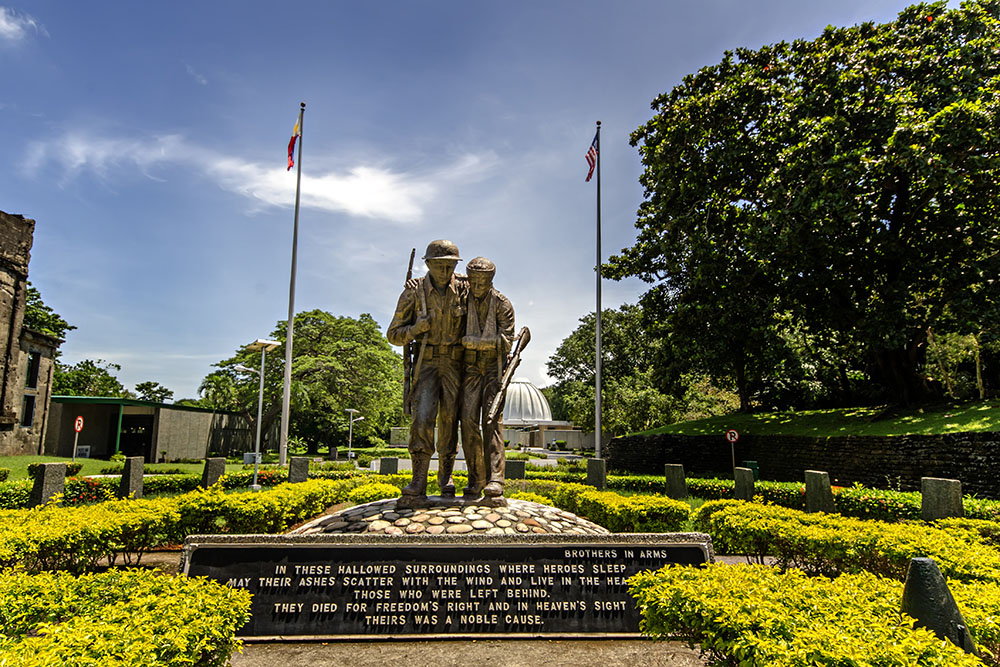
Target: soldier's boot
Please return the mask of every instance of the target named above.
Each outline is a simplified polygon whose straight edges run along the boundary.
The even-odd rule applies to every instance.
[[[442,497],[454,498],[456,493],[455,485],[452,476],[454,465],[455,456],[443,456],[439,458],[438,477],[438,482]]]
[[[503,483],[496,481],[491,481],[484,487],[484,496],[489,497],[498,497],[503,496]]]
[[[402,494],[407,496],[426,497],[427,480],[430,463],[430,456],[421,454],[416,454],[412,456],[412,476],[410,484],[402,489]]]

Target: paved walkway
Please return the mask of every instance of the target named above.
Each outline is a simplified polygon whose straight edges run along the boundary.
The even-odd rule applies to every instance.
[[[502,640],[456,641],[443,640],[439,641],[386,641],[358,642],[246,644],[242,655],[234,654],[232,667],[295,667],[301,665],[346,665],[352,667],[383,667],[387,665],[405,665],[441,667],[459,666],[494,667],[609,667],[617,666],[642,667],[703,667],[709,664],[698,653],[677,642],[655,642],[647,640]]]

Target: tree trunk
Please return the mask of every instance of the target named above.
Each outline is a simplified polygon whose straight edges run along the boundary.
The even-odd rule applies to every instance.
[[[929,399],[933,394],[917,371],[919,365],[916,358],[914,341],[904,347],[876,349],[872,354],[872,378],[886,389],[892,402],[901,405],[909,405]]]

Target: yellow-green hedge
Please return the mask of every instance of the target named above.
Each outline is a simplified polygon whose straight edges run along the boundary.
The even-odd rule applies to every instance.
[[[630,579],[630,589],[643,613],[642,632],[658,638],[680,638],[695,642],[721,662],[746,667],[809,667],[816,665],[868,667],[913,666],[932,667],[973,667],[984,663],[925,629],[912,627],[915,621],[899,612],[902,583],[869,573],[846,574],[833,579],[809,576],[798,570],[783,571],[762,565],[734,566],[716,564],[702,568],[672,567],[639,574]],[[975,591],[957,583],[952,587],[976,643],[994,654],[997,650],[997,618],[1000,613],[1000,588],[995,584],[975,584]]]
[[[690,506],[685,502],[658,495],[641,495],[623,496],[610,491],[599,491],[588,485],[538,480],[508,480],[507,485],[509,492],[524,491],[550,497],[554,506],[576,514],[602,526],[613,532],[675,532],[682,529],[690,514]]]
[[[54,665],[89,665],[107,667],[219,666],[228,664],[231,653],[241,645],[234,635],[249,619],[250,593],[198,578],[174,577],[147,570],[111,570],[105,573],[75,577],[65,572],[31,575],[10,572],[0,573],[0,665],[7,667],[50,667]]]
[[[78,573],[91,570],[106,559],[113,565],[120,557],[126,564],[137,563],[145,551],[158,545],[181,542],[188,534],[237,533],[275,533],[317,515],[331,505],[345,501],[350,491],[368,481],[360,478],[335,481],[315,480],[294,484],[284,484],[261,492],[225,493],[218,487],[168,498],[113,501],[78,507],[47,506],[28,510],[0,510],[0,567],[16,567],[30,571],[67,570]]]
[[[903,581],[911,558],[921,556],[934,558],[945,576],[954,580],[991,582],[1000,580],[1000,553],[967,530],[948,530],[925,524],[869,521],[819,513],[807,513],[775,506],[733,501],[713,501],[702,506],[695,514],[695,523],[712,536],[717,549],[723,553],[744,554],[759,562],[766,556],[775,557],[781,567],[798,567],[811,574],[833,575],[866,571]]]

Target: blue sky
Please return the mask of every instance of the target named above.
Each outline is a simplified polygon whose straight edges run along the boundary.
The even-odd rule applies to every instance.
[[[123,384],[154,380],[189,398],[215,363],[254,339],[266,336],[287,313],[295,171],[286,172],[286,147],[301,100],[306,102],[296,311],[318,308],[343,316],[369,312],[385,329],[402,285],[409,251],[439,237],[455,240],[466,260],[485,254],[499,266],[495,283],[515,305],[518,327],[528,325],[534,334],[519,373],[544,387],[546,359],[595,305],[595,182],[585,183],[587,151],[598,120],[602,121],[603,258],[632,243],[642,167],[628,134],[649,119],[651,100],[697,69],[719,61],[724,50],[817,36],[826,25],[890,20],[908,3],[896,1],[704,0],[699,2],[563,0],[356,2],[85,2],[0,0],[0,209],[37,220],[29,277],[48,304],[76,327],[63,346],[63,360],[103,359],[120,364]],[[636,302],[645,284],[633,280],[604,283],[604,307]]]

